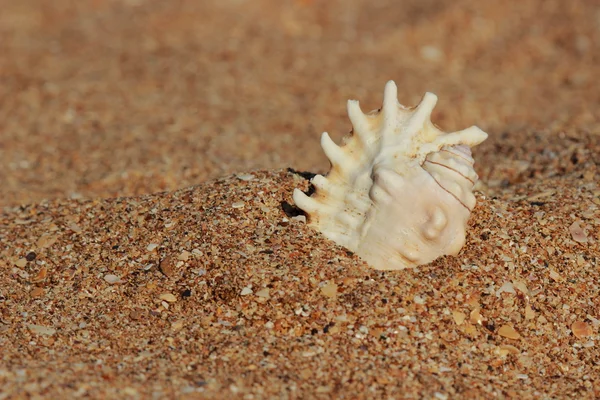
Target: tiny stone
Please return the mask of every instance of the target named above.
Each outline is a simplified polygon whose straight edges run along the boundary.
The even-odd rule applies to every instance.
[[[477,307],[471,311],[470,316],[470,322],[473,324],[479,324],[481,325],[483,321],[483,318],[480,313],[480,309],[481,308]]]
[[[176,297],[172,294],[170,293],[164,293],[159,296],[159,299],[171,303],[173,303],[177,301]]]
[[[69,223],[67,227],[71,230],[76,233],[80,233],[82,231],[81,227],[80,227],[76,224],[75,223],[71,223],[70,225]]]
[[[33,324],[26,324],[27,328],[32,332],[37,334],[50,336],[55,334],[56,333],[56,329],[49,327]]]
[[[332,388],[331,386],[320,386],[316,388],[316,393],[327,393],[331,392]]]
[[[38,282],[42,281],[46,278],[47,274],[47,270],[46,267],[42,267],[37,274],[32,280],[32,282]]]
[[[569,228],[569,230],[572,236],[573,240],[580,243],[586,243],[588,242],[588,238],[586,233],[583,228],[579,225],[579,221],[575,221]]]
[[[525,308],[525,319],[529,320],[534,318],[535,316],[535,314],[533,310],[529,304],[527,304]]]
[[[153,264],[151,263],[148,264],[143,267],[144,272],[145,271],[146,271],[150,270],[153,266]]]
[[[27,261],[31,261],[35,260],[37,255],[36,254],[35,252],[31,252],[27,253],[27,254],[25,258]]]
[[[113,274],[107,274],[104,276],[104,280],[110,284],[118,283],[120,280],[121,279],[117,276]]]
[[[512,326],[508,325],[503,325],[498,331],[498,335],[511,339],[519,339],[520,335]]]
[[[237,178],[243,181],[250,181],[256,178],[255,177],[255,176],[251,174],[243,173],[241,173],[236,175]]]
[[[232,208],[236,208],[235,209],[239,208],[243,208],[245,206],[245,202],[241,201],[237,201],[239,202],[235,202],[232,204]]]
[[[591,326],[585,322],[581,321],[576,321],[572,324],[571,328],[573,335],[577,338],[584,338],[592,335],[593,333]]]
[[[524,294],[525,295],[529,295],[529,291],[525,283],[520,281],[514,281],[513,284],[514,288],[518,290]]]
[[[26,266],[27,265],[27,261],[26,258],[20,258],[15,262],[15,266],[22,268]]]
[[[145,311],[139,308],[134,308],[136,309],[131,310],[129,314],[129,317],[134,320],[140,320],[143,316]]]
[[[152,251],[156,249],[159,245],[160,244],[155,243],[151,243],[147,246],[147,250],[150,251]]]
[[[37,247],[46,248],[50,247],[51,246],[57,241],[58,237],[48,234],[43,234],[38,240],[36,243]]]
[[[252,289],[249,287],[244,287],[241,292],[240,295],[244,296],[253,293]]]
[[[270,292],[269,288],[264,288],[256,293],[256,296],[267,299],[271,298],[270,297],[269,290]]]
[[[184,324],[182,320],[178,320],[173,323],[172,322],[171,329],[176,331],[180,330],[183,326]]]
[[[304,215],[300,215],[296,216],[290,218],[295,222],[306,223],[306,216]]]
[[[457,325],[461,325],[466,319],[466,314],[463,313],[458,311],[454,311],[452,312],[453,318],[454,320]]]
[[[175,263],[173,257],[169,256],[167,256],[160,262],[159,267],[160,271],[166,276],[169,277],[173,276],[173,275],[175,271]]]
[[[560,282],[564,280],[562,276],[557,272],[553,269],[550,269],[549,272],[550,278],[554,280],[555,281]]]
[[[180,255],[176,258],[181,261],[188,261],[189,257],[190,257],[191,253],[185,250],[183,250]]]
[[[473,324],[467,323],[464,328],[464,332],[469,335],[474,335],[477,331],[477,330]]]
[[[504,283],[496,293],[496,296],[500,296],[500,294],[504,292],[512,294],[516,294],[512,282],[511,282],[508,281]]]
[[[506,352],[506,354],[512,353],[513,354],[519,354],[520,352],[520,350],[516,347],[511,345],[507,345],[505,344],[500,346],[499,345],[500,350]]]
[[[334,283],[328,283],[322,287],[321,288],[322,293],[327,297],[332,298],[337,297],[338,285]]]

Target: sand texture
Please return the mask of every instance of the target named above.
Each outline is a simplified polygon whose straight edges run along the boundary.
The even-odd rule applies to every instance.
[[[501,2],[458,1],[182,0],[165,2],[137,0],[23,2],[0,0],[0,400],[56,398],[157,399],[173,398],[520,399],[600,398],[600,33],[600,5],[593,1],[526,0]],[[290,203],[293,188],[309,188],[306,172],[325,173],[329,165],[319,146],[319,134],[326,129],[338,141],[350,128],[344,101],[358,98],[364,111],[380,107],[384,82],[395,79],[401,104],[415,105],[426,90],[440,97],[432,120],[446,132],[477,125],[491,136],[473,151],[480,180],[465,247],[457,257],[444,257],[413,270],[376,272],[354,255],[309,228]]]

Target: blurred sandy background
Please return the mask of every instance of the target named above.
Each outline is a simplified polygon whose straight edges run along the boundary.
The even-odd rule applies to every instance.
[[[0,1],[0,204],[30,203],[50,198],[75,197],[95,198],[140,194],[189,186],[226,173],[262,168],[291,167],[323,173],[328,165],[319,148],[318,135],[326,129],[337,140],[350,129],[344,110],[347,98],[359,99],[365,111],[379,107],[384,83],[391,78],[398,83],[400,103],[414,106],[426,90],[436,93],[440,99],[433,120],[447,131],[476,124],[491,134],[481,152],[507,141],[499,135],[509,132],[518,138],[538,130],[599,132],[600,8],[595,1],[509,1],[505,2],[453,1],[141,1]]]

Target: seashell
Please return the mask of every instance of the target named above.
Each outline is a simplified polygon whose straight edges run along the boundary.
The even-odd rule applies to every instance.
[[[356,100],[349,100],[347,107],[353,129],[340,146],[336,145],[326,132],[322,134],[321,145],[332,167],[326,176],[317,175],[310,180],[315,190],[311,197],[296,188],[293,194],[294,203],[306,213],[309,225],[330,239],[356,253],[375,269],[388,270],[402,269],[428,263],[443,255],[456,255],[464,245],[468,218],[476,203],[472,190],[478,177],[474,170],[470,148],[481,143],[487,138],[487,134],[475,126],[454,133],[443,133],[429,118],[438,99],[433,93],[426,93],[418,106],[411,108],[400,105],[397,99],[397,87],[392,80],[385,85],[383,107],[364,115]]]

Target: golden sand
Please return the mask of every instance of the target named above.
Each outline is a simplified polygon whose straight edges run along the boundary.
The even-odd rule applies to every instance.
[[[454,1],[176,1],[0,2],[0,398],[395,398],[600,398],[600,193],[598,164],[600,159],[600,9],[594,2],[530,0],[502,2]],[[327,172],[317,138],[326,129],[337,140],[350,128],[344,111],[346,98],[360,99],[364,110],[380,107],[381,87],[389,78],[397,81],[401,104],[416,104],[426,90],[440,97],[433,120],[447,132],[476,124],[491,136],[473,151],[481,181],[465,247],[457,257],[445,257],[411,271],[379,272],[306,226],[289,205],[293,187],[308,188],[308,181],[296,171]]]

